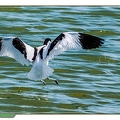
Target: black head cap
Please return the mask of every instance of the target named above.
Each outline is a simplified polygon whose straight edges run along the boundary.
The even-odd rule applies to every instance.
[[[52,40],[50,38],[46,38],[43,45],[47,45],[48,42]]]

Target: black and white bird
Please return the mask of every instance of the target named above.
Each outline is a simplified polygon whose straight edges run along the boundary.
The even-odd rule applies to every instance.
[[[32,80],[40,80],[44,82],[44,79],[48,78],[53,72],[54,70],[48,65],[49,61],[53,59],[54,57],[55,56],[60,54],[61,53],[70,49],[92,49],[97,48],[103,44],[104,44],[104,40],[103,39],[92,35],[76,32],[66,32],[62,33],[54,40],[52,42],[50,38],[46,38],[42,46],[36,47],[34,47],[34,48],[29,45],[28,45],[17,37],[5,37],[0,39],[0,56],[7,56],[15,59],[15,60],[23,65],[27,65],[28,66],[32,64],[32,67],[27,77]]]

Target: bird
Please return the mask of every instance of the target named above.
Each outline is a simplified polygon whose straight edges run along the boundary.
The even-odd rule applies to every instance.
[[[27,44],[22,40],[18,37],[6,37],[0,38],[0,56],[7,56],[12,58],[23,65],[30,66],[28,65],[32,65],[31,69],[28,74],[27,77],[28,79],[33,80],[39,80],[43,82],[43,84],[46,84],[44,80],[50,77],[54,71],[49,65],[49,61],[50,61],[56,56],[66,51],[74,49],[80,49],[78,50],[85,49],[93,49],[98,48],[104,44],[104,39],[101,38],[94,35],[84,33],[80,32],[62,32],[64,33],[60,33],[53,41],[49,38],[46,38],[43,43],[43,45],[37,47],[33,47]],[[56,84],[58,84],[58,82],[59,81],[55,80]]]

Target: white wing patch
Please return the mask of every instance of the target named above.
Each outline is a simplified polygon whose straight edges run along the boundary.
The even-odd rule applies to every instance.
[[[77,49],[81,48],[81,45],[79,43],[79,34],[76,32],[64,32],[66,33],[62,33],[66,36],[65,37],[61,42],[60,44],[64,45],[63,46],[64,47],[66,47],[66,49]],[[64,44],[64,43],[65,43],[66,44]]]
[[[52,50],[51,50],[49,55],[48,55],[46,59],[48,60],[46,61],[48,61],[54,58],[55,55],[58,55],[67,50],[72,49],[78,49],[82,48],[79,42],[79,34],[76,32],[64,32],[66,33],[62,33],[66,36],[61,38],[63,39],[61,40],[59,40]]]

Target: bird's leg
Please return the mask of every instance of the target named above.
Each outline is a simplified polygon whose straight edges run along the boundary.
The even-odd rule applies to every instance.
[[[59,84],[58,80],[55,80],[55,83],[58,84]]]
[[[43,80],[40,80],[42,81],[45,86],[46,84],[47,83]]]
[[[58,80],[54,79],[56,80],[54,80],[56,84],[59,84]],[[47,79],[50,80],[49,76]],[[52,77],[52,79],[53,79],[53,78]]]

